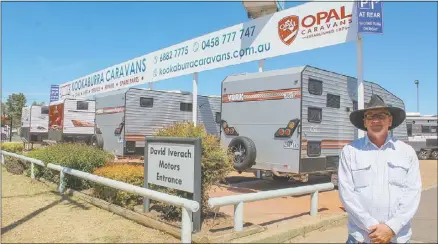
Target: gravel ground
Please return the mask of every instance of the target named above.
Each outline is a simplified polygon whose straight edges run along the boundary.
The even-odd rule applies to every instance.
[[[102,243],[119,243],[123,242],[138,243],[180,243],[178,239],[159,231],[151,229],[104,210],[98,208],[81,200],[73,198],[64,198],[43,183],[34,181],[24,175],[14,175],[8,172],[2,166],[2,223],[1,236],[2,242],[31,243],[37,242],[42,243],[85,243],[95,242]]]

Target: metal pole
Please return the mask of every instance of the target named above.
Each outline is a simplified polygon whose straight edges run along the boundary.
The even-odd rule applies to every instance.
[[[264,60],[263,59],[258,61],[259,65],[259,72],[263,72],[264,66]]]
[[[363,54],[362,49],[363,51],[362,42],[362,38],[360,34],[358,34],[357,39],[357,71],[358,75],[357,84],[358,107],[358,111],[359,110],[364,108],[364,95],[363,74]],[[360,138],[364,137],[365,133],[365,132],[359,129],[358,130],[358,138]]]
[[[192,241],[192,212],[184,207],[182,207],[182,220],[181,235],[181,239],[182,243],[191,243]]]
[[[419,112],[419,81],[417,80],[415,80],[415,82],[417,89],[417,112]]]
[[[10,129],[9,140],[11,143],[12,139],[12,125],[13,121],[12,123],[13,119],[11,115],[10,119],[11,123],[10,121]]]
[[[61,193],[61,195],[64,191],[64,174],[63,170],[60,170],[60,176],[59,189],[59,193]]]
[[[197,125],[197,111],[198,111],[197,107],[197,103],[198,85],[198,74],[199,73],[195,72],[193,78],[193,112],[192,111],[193,117],[193,122],[196,127]]]
[[[34,164],[35,163],[31,162],[31,178],[34,179],[35,179],[34,170]]]
[[[264,60],[262,59],[258,61],[259,67],[259,72],[263,72],[264,68]],[[262,171],[260,170],[256,170],[256,177],[257,179],[261,179],[263,178],[262,175]]]
[[[239,202],[238,204],[234,205],[234,227],[235,231],[242,231],[243,229],[243,218],[244,210],[243,205],[244,207],[244,202]]]
[[[316,191],[311,194],[311,198],[310,215],[312,216],[316,216],[318,211],[318,191]]]

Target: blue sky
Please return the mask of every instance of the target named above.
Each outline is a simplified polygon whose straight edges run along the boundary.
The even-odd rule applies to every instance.
[[[242,2],[131,2],[127,3],[113,2],[2,2],[2,101],[11,93],[24,92],[30,104],[33,100],[49,102],[50,85],[63,83],[128,60],[187,40],[237,24],[248,21]],[[413,80],[420,80],[420,113],[425,114],[437,114],[437,2],[384,2],[384,35],[365,35],[363,45],[364,61],[364,79],[378,83],[404,100],[408,112],[416,112],[416,88]],[[357,66],[356,44],[354,42],[319,49],[291,54],[265,60],[265,71],[305,65],[309,65],[352,76],[357,76]],[[251,62],[209,71],[201,72],[199,76],[199,94],[220,94],[220,83],[228,75],[245,72],[257,72],[258,62]],[[154,83],[154,88],[192,91],[192,76],[188,75]],[[297,6],[300,2],[286,2],[286,8]]]

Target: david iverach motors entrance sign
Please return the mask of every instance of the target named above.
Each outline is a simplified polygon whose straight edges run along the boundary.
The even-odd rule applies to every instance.
[[[144,187],[149,189],[149,184],[152,184],[165,187],[183,191],[193,193],[193,200],[198,202],[202,209],[201,194],[201,138],[158,137],[146,137],[144,164]],[[201,210],[193,214],[193,231],[199,231],[201,226]],[[149,212],[149,199],[144,199],[144,210]]]
[[[148,176],[148,182],[157,185],[193,193],[194,191],[194,145],[165,143],[153,143],[149,142],[148,147],[148,168],[147,172]]]

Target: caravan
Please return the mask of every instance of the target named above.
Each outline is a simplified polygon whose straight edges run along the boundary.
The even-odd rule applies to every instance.
[[[94,138],[93,144],[115,154],[117,156],[144,156],[145,136],[151,136],[160,129],[179,121],[192,121],[192,103],[193,97],[192,93],[177,91],[165,91],[135,88],[120,90],[96,97],[96,134]],[[198,96],[198,118],[197,123],[205,127],[207,132],[219,136],[220,102],[220,96]]]
[[[358,132],[349,120],[349,115],[352,111],[357,109],[357,82],[355,78],[308,66],[295,68],[229,76],[222,82],[221,131],[221,142],[223,146],[231,149],[235,156],[234,168],[240,172],[252,169],[263,170],[273,174],[274,179],[286,179],[292,177],[302,181],[307,181],[309,174],[320,173],[332,175],[335,180],[340,150],[357,137]],[[380,95],[389,105],[404,108],[404,104],[402,100],[377,84],[370,82],[364,82],[365,102],[373,93]],[[390,132],[393,136],[400,140],[407,141],[406,123]]]
[[[409,140],[409,144],[414,148],[418,155],[418,159],[424,160],[429,159],[438,160],[438,141],[437,139],[438,119],[437,115],[426,115],[422,116],[418,113],[407,113],[406,121],[407,125],[407,131]]]
[[[94,132],[95,108],[95,101],[91,100],[67,98],[65,99],[51,103],[49,107],[49,123],[48,142],[78,142],[91,143]]]
[[[23,107],[22,110],[21,123],[20,136],[22,140],[26,143],[40,142],[48,138],[48,127],[49,109],[47,105],[32,105],[29,107]]]

